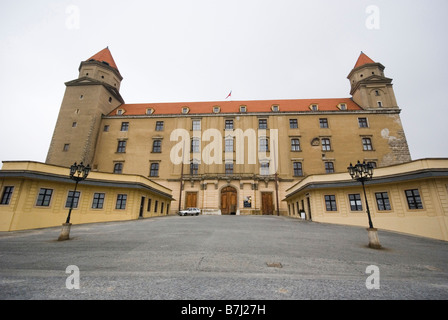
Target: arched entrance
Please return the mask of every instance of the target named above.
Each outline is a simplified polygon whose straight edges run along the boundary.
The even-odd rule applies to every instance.
[[[221,191],[221,214],[226,215],[235,215],[237,211],[237,192],[235,188],[230,186],[226,186],[228,187],[224,187]]]

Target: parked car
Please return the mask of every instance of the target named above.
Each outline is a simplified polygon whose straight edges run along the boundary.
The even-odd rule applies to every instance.
[[[198,208],[188,208],[183,210],[182,210],[177,213],[181,216],[192,215],[199,215],[201,212],[202,211]]]

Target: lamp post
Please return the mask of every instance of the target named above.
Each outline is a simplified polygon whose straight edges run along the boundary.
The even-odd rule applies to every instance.
[[[369,247],[374,248],[381,248],[378,237],[377,233],[377,229],[373,227],[372,221],[368,204],[365,188],[365,181],[372,179],[373,173],[373,168],[370,163],[365,163],[365,161],[362,163],[358,160],[357,164],[353,166],[351,162],[347,168],[349,173],[353,179],[358,181],[362,184],[365,201],[366,205],[366,209],[368,217],[369,227],[367,230],[369,234]]]
[[[69,212],[66,221],[63,225],[61,233],[58,239],[59,241],[64,240],[68,240],[69,238],[70,229],[71,225],[70,221],[72,209],[73,209],[74,201],[76,194],[78,183],[86,179],[91,169],[90,165],[84,166],[82,161],[79,165],[75,162],[70,168],[70,172],[69,175],[71,179],[75,181],[75,188],[73,192]]]

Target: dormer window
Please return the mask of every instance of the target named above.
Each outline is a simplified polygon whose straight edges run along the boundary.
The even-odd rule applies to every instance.
[[[347,105],[345,103],[341,103],[337,105],[339,106],[338,107],[339,109],[345,111],[343,110],[347,110]]]
[[[118,109],[116,113],[118,115],[123,115],[124,111],[123,109]]]
[[[247,110],[247,106],[241,105],[240,108],[240,112],[246,112]]]
[[[316,104],[311,104],[309,108],[312,110],[310,111],[318,111],[318,105]]]
[[[151,115],[154,111],[155,110],[151,108],[147,108],[146,111],[146,115]]]
[[[219,113],[220,111],[220,107],[218,106],[214,106],[213,109],[214,114],[215,113]]]
[[[272,104],[271,109],[273,112],[278,112],[279,110],[279,106],[277,105],[273,105]]]
[[[187,107],[182,107],[182,114],[188,114],[189,112],[189,108]]]

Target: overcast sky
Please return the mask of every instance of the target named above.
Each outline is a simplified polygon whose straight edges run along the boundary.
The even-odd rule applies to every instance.
[[[393,79],[394,88],[412,158],[448,157],[448,81],[447,0],[414,1],[410,0],[307,0],[132,0],[120,1],[106,0],[71,1],[53,0],[1,0],[0,5],[0,137],[0,160],[28,160],[44,162],[65,90],[64,83],[77,78],[79,63],[108,46],[123,78],[120,92],[126,103],[223,101],[232,89],[232,100],[331,98],[350,97],[350,87],[347,78],[361,51],[386,67],[385,75]]]

